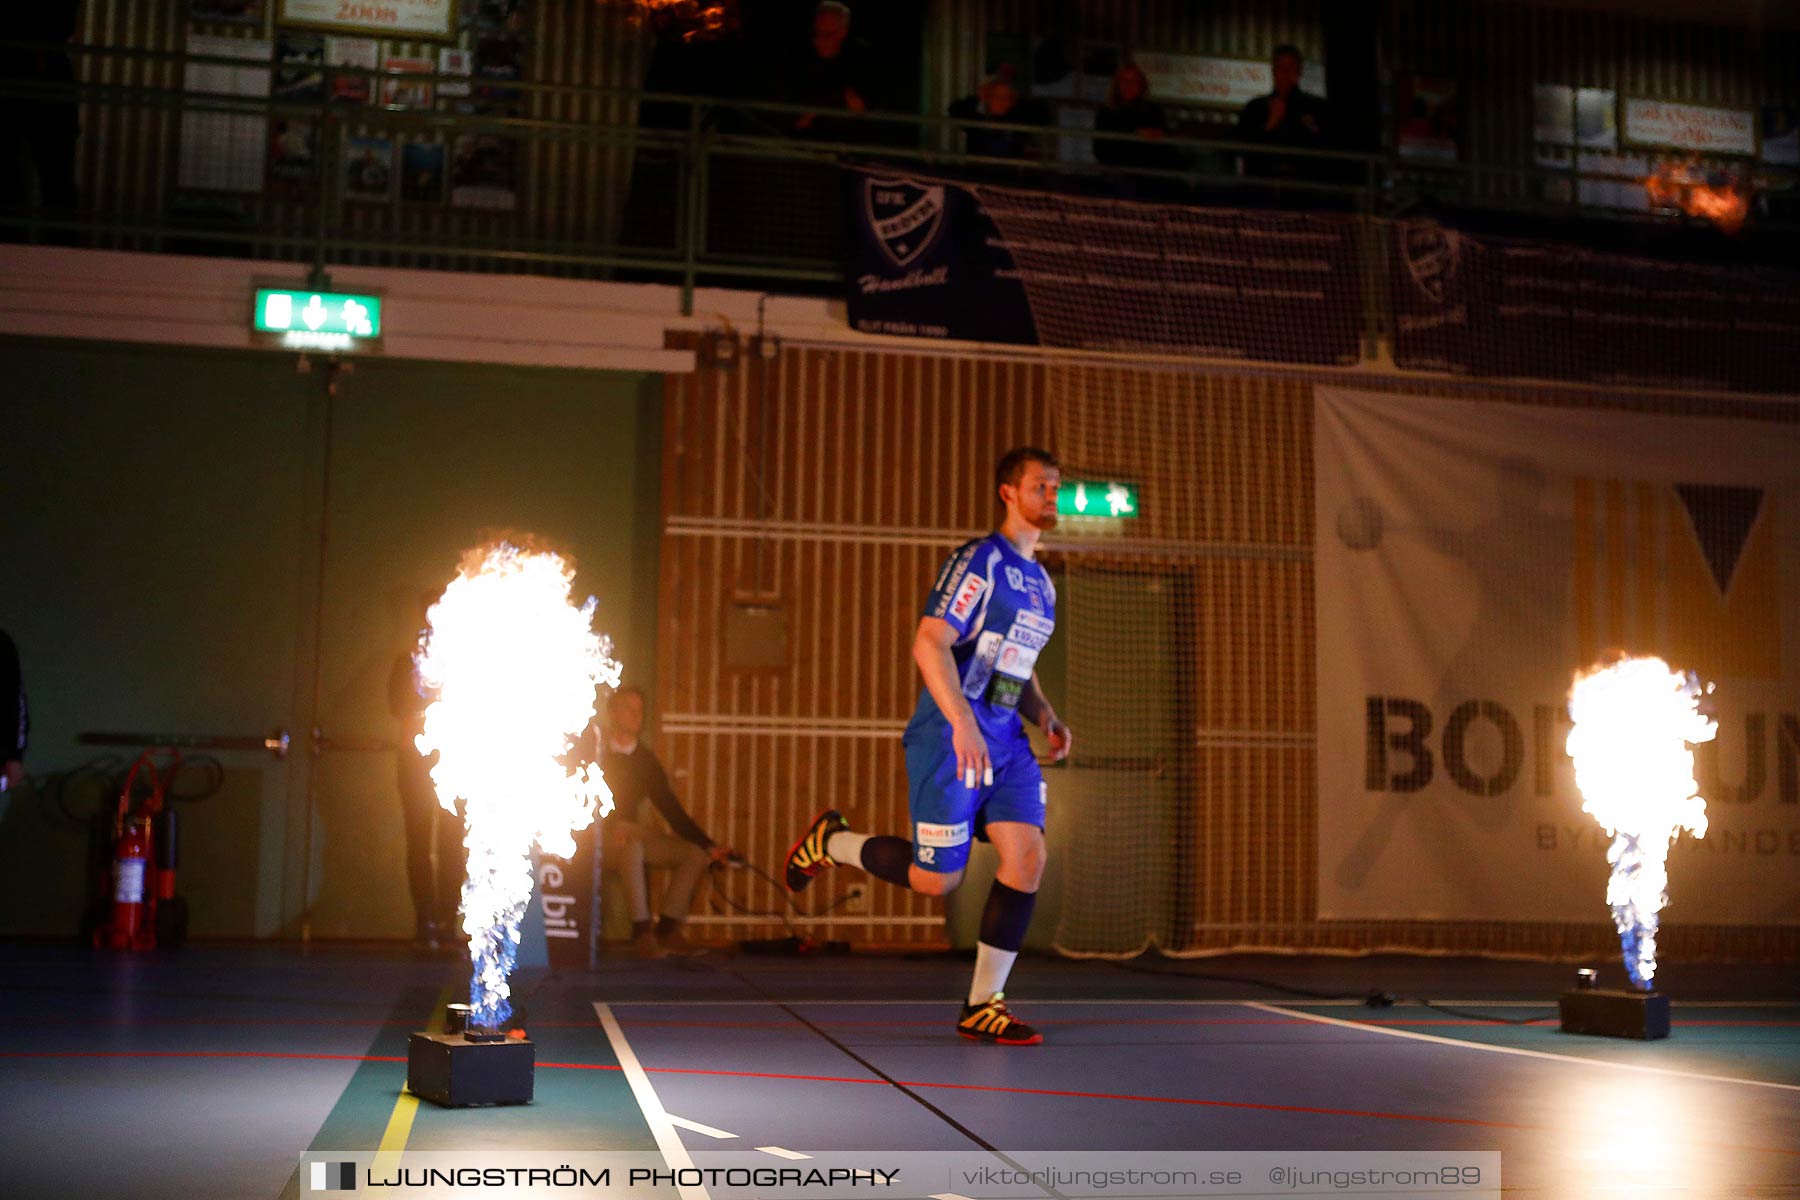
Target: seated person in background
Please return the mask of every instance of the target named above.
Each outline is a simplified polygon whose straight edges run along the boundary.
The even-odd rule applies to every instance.
[[[1240,113],[1237,128],[1244,140],[1274,146],[1312,149],[1329,148],[1328,110],[1324,100],[1299,88],[1304,59],[1297,47],[1285,44],[1277,47],[1272,58],[1273,91],[1248,103]],[[1323,163],[1277,155],[1245,155],[1245,174],[1284,177],[1305,177],[1317,174]]]
[[[1040,108],[1021,98],[1008,70],[1004,69],[978,87],[975,93],[952,102],[947,111],[950,117],[960,120],[1033,125],[1045,123]],[[1025,131],[972,126],[964,128],[965,152],[971,155],[999,158],[1033,158],[1038,135]]]
[[[1157,144],[1167,137],[1167,122],[1163,107],[1149,99],[1148,79],[1137,65],[1126,62],[1115,73],[1107,98],[1096,114],[1096,129],[1102,133],[1133,134],[1144,140],[1136,142],[1102,139],[1093,141],[1096,160],[1108,166],[1149,169],[1170,169],[1176,165],[1176,157],[1169,146]]]
[[[602,823],[603,869],[617,868],[625,885],[632,918],[634,951],[645,957],[700,953],[704,949],[687,939],[682,930],[699,883],[710,863],[723,863],[735,854],[730,847],[714,843],[689,815],[674,794],[663,765],[640,739],[644,723],[644,699],[641,689],[628,684],[612,694],[599,734],[599,762],[616,807]],[[647,866],[671,867],[673,873],[662,899],[661,915],[653,928],[650,920],[646,872]],[[675,832],[673,836],[643,821],[642,807],[647,800]]]

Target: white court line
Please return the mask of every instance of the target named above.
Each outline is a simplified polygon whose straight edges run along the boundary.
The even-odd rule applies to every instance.
[[[970,1198],[954,1193],[931,1194],[928,1200],[970,1200]]]
[[[734,1139],[740,1135],[680,1117],[668,1113],[668,1119],[674,1126],[717,1139]]]
[[[606,1034],[641,1111],[653,1133],[666,1165],[675,1170],[694,1168],[694,1164],[645,1072],[608,1005],[595,1000],[593,1008]],[[682,1200],[711,1200],[704,1186],[678,1184],[676,1189]]]
[[[862,1000],[803,998],[756,1000],[735,999],[727,1000],[667,1000],[611,1001],[614,1007],[652,1006],[657,1008],[678,1007],[770,1007],[783,1006],[930,1007],[943,1008],[947,1002],[942,997],[911,1000]],[[1057,999],[1034,999],[1029,1001],[1031,1006],[1114,1005],[1124,1004],[1170,1006],[1239,1006],[1242,1000],[1194,999],[1164,999],[1142,1000],[1097,999],[1081,1000]],[[1363,1000],[1342,1002],[1361,1006]]]
[[[1800,1085],[1694,1072],[1513,1047],[1468,1041],[1298,1011],[1260,1002],[1244,1002],[1244,1006],[1262,1011],[1370,1033],[1466,1049],[1642,1073],[1795,1092],[1800,1092]]]
[[[777,1145],[755,1147],[758,1151],[778,1157],[790,1160],[809,1160],[814,1156],[790,1150]]]
[[[792,998],[786,999],[657,1000],[612,1001],[612,1007],[652,1006],[657,1007],[763,1007],[787,1005],[858,1006],[910,1006],[943,1005],[941,999],[891,1000]],[[1031,999],[1030,1007],[1092,1005],[1236,1007],[1259,1002],[1236,999]],[[1554,1008],[1556,997],[1539,1000],[1491,1000],[1432,997],[1431,1004],[1489,1008]],[[1800,1001],[1673,1001],[1675,1008],[1748,1008],[1800,1009]],[[1338,1007],[1361,1008],[1367,1006],[1362,998],[1298,1000],[1286,1002],[1309,1007]],[[1420,1007],[1418,999],[1402,999],[1396,1002],[1398,1007]]]

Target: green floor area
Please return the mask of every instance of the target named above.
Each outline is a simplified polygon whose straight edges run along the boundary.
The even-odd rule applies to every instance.
[[[533,1101],[527,1105],[455,1109],[417,1101],[404,1142],[405,1151],[656,1151],[657,1144],[603,1028],[580,990],[548,989],[533,1002],[545,1019],[530,1026],[537,1057]],[[428,1028],[446,1000],[460,998],[453,980],[443,988],[407,987],[365,1052],[370,1059],[359,1066],[310,1144],[309,1153],[367,1154],[379,1149],[400,1104],[406,1080],[407,1042],[412,1030]],[[284,1199],[304,1195],[298,1169],[282,1193]]]

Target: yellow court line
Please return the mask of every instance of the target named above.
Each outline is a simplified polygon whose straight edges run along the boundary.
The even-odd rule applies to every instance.
[[[376,1158],[371,1170],[384,1175],[398,1165],[395,1160],[405,1149],[419,1104],[418,1099],[403,1085],[380,1141]],[[445,1009],[459,990],[455,985],[447,985],[439,992],[426,1027],[429,1032],[443,1031]]]

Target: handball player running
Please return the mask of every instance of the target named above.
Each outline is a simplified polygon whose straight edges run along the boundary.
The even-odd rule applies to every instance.
[[[1068,755],[1072,737],[1040,689],[1034,665],[1054,629],[1056,595],[1048,574],[1034,558],[1039,537],[1057,523],[1058,460],[1042,449],[1019,446],[1001,457],[994,476],[1005,516],[997,531],[960,547],[948,558],[928,596],[912,650],[925,684],[904,735],[912,838],[856,834],[836,810],[821,812],[790,852],[786,866],[786,886],[798,893],[825,867],[851,864],[893,884],[938,897],[953,892],[963,879],[972,837],[991,842],[999,855],[998,869],[983,912],[973,980],[955,1031],[965,1038],[1005,1045],[1038,1045],[1042,1035],[1009,1013],[1002,991],[1025,936],[1045,863],[1045,785],[1020,718],[1043,728],[1055,761]]]

